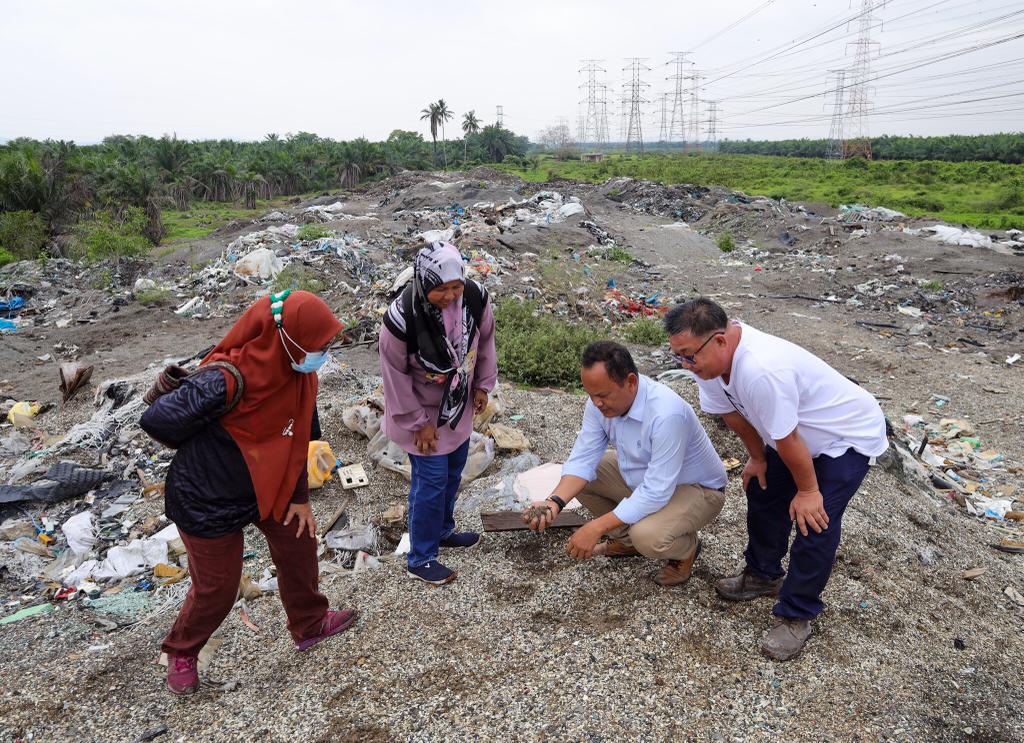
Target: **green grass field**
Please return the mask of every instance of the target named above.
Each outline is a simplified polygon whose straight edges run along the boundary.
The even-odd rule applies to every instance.
[[[615,154],[598,163],[542,158],[534,169],[499,166],[504,170],[534,182],[545,182],[552,178],[566,178],[597,183],[613,177],[626,176],[674,184],[685,183],[706,186],[722,186],[747,193],[804,202],[824,202],[834,206],[850,202],[890,208],[915,216],[929,216],[986,229],[1024,228],[1024,166],[987,162],[956,163],[937,161],[862,161],[831,162],[819,159],[746,155],[652,154],[642,158]]]
[[[204,237],[234,219],[252,219],[269,211],[289,205],[296,197],[291,196],[268,200],[258,200],[255,209],[247,209],[239,202],[218,202],[196,201],[185,211],[166,209],[162,211],[162,218],[167,232],[161,244],[166,245],[180,239],[192,239]],[[298,196],[303,199],[312,198],[322,193],[318,191]]]

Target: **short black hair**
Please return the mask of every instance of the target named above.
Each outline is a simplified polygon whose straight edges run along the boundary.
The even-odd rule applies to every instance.
[[[582,353],[581,364],[584,369],[589,369],[597,363],[603,363],[605,371],[610,379],[619,385],[624,384],[630,374],[640,375],[632,357],[627,348],[620,344],[612,341],[597,341],[588,345]]]
[[[670,337],[687,331],[694,336],[700,336],[713,332],[727,329],[729,320],[725,311],[721,306],[709,299],[701,297],[677,305],[667,312],[664,319],[664,326],[667,333]]]

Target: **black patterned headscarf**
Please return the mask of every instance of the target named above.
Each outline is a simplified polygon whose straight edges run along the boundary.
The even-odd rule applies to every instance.
[[[441,310],[430,303],[427,297],[430,291],[450,281],[457,280],[465,282],[465,272],[462,258],[457,248],[449,243],[437,242],[419,249],[414,262],[414,274],[412,284],[404,292],[412,292],[411,307],[412,317],[406,317],[406,303],[401,296],[390,305],[386,319],[389,325],[407,337],[410,332],[416,335],[416,359],[425,371],[432,375],[445,376],[445,390],[438,412],[437,427],[449,425],[452,429],[456,428],[466,408],[469,376],[465,363],[475,330],[475,320],[460,297],[462,316],[462,333],[455,345],[448,339]]]

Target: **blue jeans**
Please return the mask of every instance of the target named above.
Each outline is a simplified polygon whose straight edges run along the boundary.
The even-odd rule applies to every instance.
[[[782,569],[782,559],[789,547],[789,538],[794,526],[787,510],[798,489],[788,469],[774,448],[766,447],[767,461],[767,490],[762,489],[756,479],[751,480],[747,489],[747,512],[748,544],[745,554],[747,567],[753,574],[766,579],[774,579],[786,575],[772,613],[778,616],[801,619],[814,619],[825,607],[820,597],[830,576],[841,535],[842,519],[846,507],[868,472],[870,459],[852,449],[835,458],[822,454],[812,461],[830,525],[819,534],[808,526],[808,536],[804,537],[797,528],[791,549],[788,573]]]
[[[411,547],[407,560],[409,567],[418,567],[437,559],[440,541],[453,533],[455,528],[454,509],[462,474],[468,455],[469,439],[448,455],[409,455],[412,471],[409,499],[409,530]]]

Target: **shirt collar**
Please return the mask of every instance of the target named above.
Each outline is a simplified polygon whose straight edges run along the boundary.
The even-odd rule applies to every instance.
[[[638,374],[638,387],[636,396],[630,408],[622,417],[631,419],[642,422],[646,405],[650,382],[646,376]]]

